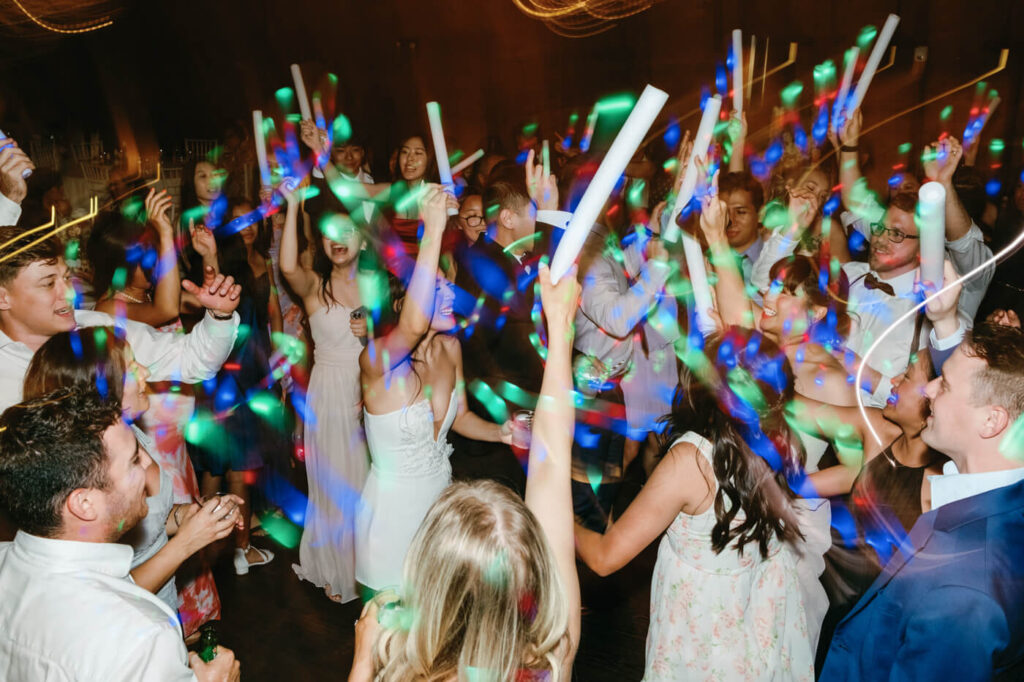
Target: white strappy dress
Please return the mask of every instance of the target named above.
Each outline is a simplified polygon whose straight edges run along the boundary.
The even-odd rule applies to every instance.
[[[358,582],[374,590],[400,587],[404,559],[415,534],[430,508],[451,481],[451,467],[449,458],[453,449],[445,437],[456,417],[457,396],[453,391],[436,439],[434,435],[434,414],[429,400],[424,399],[394,412],[378,415],[364,411],[364,428],[371,455],[371,468],[363,490],[362,498],[356,521],[356,577]]]

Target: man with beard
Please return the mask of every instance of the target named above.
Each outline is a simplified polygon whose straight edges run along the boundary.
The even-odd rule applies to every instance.
[[[145,480],[150,458],[124,420],[118,405],[104,400],[94,391],[63,390],[10,407],[0,418],[0,502],[19,530],[14,542],[0,543],[0,673],[5,679],[122,680],[238,680],[239,666],[230,650],[220,649],[211,663],[204,663],[193,653],[189,662],[176,614],[154,594],[134,584],[129,573],[133,549],[117,541],[147,515]],[[219,499],[208,501],[196,514],[224,515]]]

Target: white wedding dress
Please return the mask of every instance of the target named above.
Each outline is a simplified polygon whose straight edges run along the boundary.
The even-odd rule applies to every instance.
[[[456,417],[457,398],[454,389],[436,439],[434,435],[435,418],[430,401],[426,398],[392,412],[376,416],[364,410],[364,426],[371,457],[371,469],[365,484],[356,520],[356,580],[372,590],[400,587],[405,557],[414,536],[430,508],[451,481],[451,466],[449,460],[452,448],[445,438]]]

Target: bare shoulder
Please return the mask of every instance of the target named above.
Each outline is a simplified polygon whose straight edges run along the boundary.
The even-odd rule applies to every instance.
[[[715,488],[714,482],[715,478],[713,469],[709,461],[700,451],[697,445],[690,441],[679,441],[670,448],[652,474],[651,479],[657,479],[660,484],[672,486],[675,490],[682,510],[689,514],[698,513],[706,504],[710,494]]]
[[[664,473],[671,475],[675,479],[679,478],[690,479],[707,480],[708,476],[713,476],[711,466],[707,459],[699,450],[697,445],[690,441],[680,441],[671,446],[655,469],[663,469]]]

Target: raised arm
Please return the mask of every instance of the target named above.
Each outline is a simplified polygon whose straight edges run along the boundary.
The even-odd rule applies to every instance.
[[[156,229],[159,238],[158,251],[158,261],[155,271],[156,284],[152,301],[132,302],[115,299],[109,299],[99,302],[95,309],[116,316],[122,311],[126,318],[157,327],[177,318],[180,312],[182,292],[173,227],[169,217],[169,212],[173,202],[165,190],[158,193],[151,188],[145,200],[145,209],[148,222]]]
[[[838,150],[839,178],[841,185],[841,194],[843,203],[849,210],[869,223],[878,222],[884,210],[870,191],[859,169],[859,137],[862,121],[861,112],[859,108],[850,113],[844,122],[837,139],[830,133],[833,143],[839,142]]]
[[[970,229],[973,222],[962,203],[953,184],[953,176],[963,156],[963,150],[959,141],[951,136],[928,145],[923,155],[923,168],[928,179],[938,182],[944,187],[946,196],[945,215],[946,241],[955,241],[965,236]]]
[[[725,203],[717,197],[718,176],[717,172],[712,180],[712,191],[704,198],[700,221],[700,227],[708,242],[712,264],[716,275],[715,289],[718,312],[724,324],[753,328],[755,324],[754,305],[747,294],[742,275],[737,263],[736,255],[728,243],[725,230],[728,218],[728,211]]]
[[[25,152],[19,148],[16,142],[12,139],[7,138],[0,132],[0,226],[16,225],[21,215],[21,204],[28,192],[26,180],[23,175],[26,170],[34,169],[34,165]]]
[[[543,263],[539,270],[542,303],[548,326],[548,353],[541,390],[534,417],[525,498],[526,504],[536,517],[554,554],[569,603],[570,650],[565,655],[566,680],[578,645],[580,630],[580,592],[575,560],[571,482],[571,448],[573,439],[575,414],[571,362],[574,331],[573,324],[579,296],[579,289],[575,269],[565,274],[557,285],[551,285],[549,269]]]
[[[229,277],[216,273],[207,268],[202,287],[186,279],[181,284],[207,312],[189,333],[184,335],[171,332],[161,332],[148,325],[129,320],[125,322],[126,337],[134,351],[138,362],[149,369],[151,382],[170,380],[194,383],[214,377],[230,353],[238,330],[238,316],[234,312],[239,302],[241,288]],[[114,324],[106,315],[99,324]]]
[[[314,297],[320,286],[320,277],[301,263],[298,244],[298,234],[299,201],[293,192],[286,195],[287,207],[286,214],[279,252],[279,267],[282,275],[298,296],[304,300]],[[310,314],[314,311],[306,311]]]
[[[446,207],[450,196],[438,185],[431,185],[424,194],[420,206],[420,213],[423,219],[424,231],[412,276],[402,307],[397,325],[384,337],[372,340],[360,356],[360,369],[371,377],[382,376],[404,361],[412,349],[429,330],[435,302],[439,260],[442,236],[447,223]]]
[[[732,146],[728,168],[728,172],[742,172],[744,169],[744,160],[745,140],[748,130],[746,116],[745,112],[741,113],[740,117],[737,117],[734,112],[730,118],[727,130]]]
[[[811,228],[818,218],[821,205],[821,197],[813,192],[799,188],[787,188],[788,201],[784,224],[770,226],[774,230],[764,245],[760,255],[754,264],[751,276],[751,282],[759,291],[766,291],[770,285],[770,270],[776,262],[791,255],[795,250],[802,235]]]

